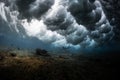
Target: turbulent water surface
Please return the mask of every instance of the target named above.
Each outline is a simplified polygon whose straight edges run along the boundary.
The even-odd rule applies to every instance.
[[[24,47],[26,44],[26,47],[31,46],[31,48],[36,47],[41,47],[50,50],[54,50],[56,47],[56,50],[67,49],[67,51],[75,52],[84,49],[98,47],[99,45],[103,45],[109,41],[111,40],[114,35],[113,31],[113,27],[110,24],[104,12],[101,4],[99,0],[0,0],[0,36],[1,44],[5,44],[9,42],[13,45],[18,45]],[[22,44],[26,43],[25,44],[25,45]]]

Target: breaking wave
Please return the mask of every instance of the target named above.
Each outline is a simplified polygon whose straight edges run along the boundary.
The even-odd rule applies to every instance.
[[[0,24],[3,26],[0,26],[0,34],[4,34],[11,35],[9,34],[15,35],[15,34],[23,37],[20,38],[24,38],[29,37],[34,38],[34,37],[40,40],[40,44],[42,41],[42,43],[49,44],[51,48],[52,47],[58,48],[64,48],[69,50],[67,51],[74,51],[83,49],[88,48],[93,48],[97,46],[102,45],[112,39],[114,33],[113,32],[113,27],[112,27],[107,19],[105,14],[102,8],[102,6],[99,0],[31,0],[27,1],[19,0],[8,0],[4,1],[1,0],[0,3]]]

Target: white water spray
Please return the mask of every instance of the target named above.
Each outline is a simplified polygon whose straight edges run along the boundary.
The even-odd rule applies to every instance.
[[[28,11],[32,12],[32,16],[30,21],[28,21],[26,17],[26,19],[19,19],[19,15],[21,14],[17,9],[16,7],[16,10],[10,10],[10,6],[5,6],[5,3],[1,2],[0,3],[0,20],[1,18],[3,22],[4,20],[7,25],[8,23],[8,27],[11,28],[11,31],[16,31],[19,35],[20,31],[18,27],[22,27],[25,31],[26,34],[23,34],[23,36],[35,37],[37,38],[44,43],[47,43],[53,45],[51,46],[60,47],[68,47],[68,46],[74,49],[80,49],[84,47],[85,48],[93,47],[106,41],[106,39],[110,40],[113,34],[112,29],[112,25],[111,27],[104,13],[101,5],[99,1],[97,0],[93,3],[90,3],[89,0],[86,0],[86,2],[82,0],[77,0],[73,1],[69,0],[45,0],[37,0],[29,5],[28,4],[29,8]],[[42,11],[42,14],[36,18],[37,17],[34,17],[34,11],[39,10],[39,8],[44,10],[40,10],[41,13]],[[89,18],[91,19],[86,19],[86,21],[84,24],[84,19],[81,18],[85,17],[83,18]],[[92,27],[95,29],[91,30],[87,29],[90,27]],[[48,7],[46,4],[46,3],[50,4]],[[85,2],[86,4],[86,5],[81,3]],[[88,22],[89,22],[91,23],[85,24]],[[36,14],[38,13],[39,15],[39,12],[35,13]],[[100,15],[100,19],[98,18]],[[86,10],[86,12],[83,11]],[[81,8],[76,8],[79,7]],[[45,7],[45,11],[44,9]],[[89,9],[90,7],[90,11]]]

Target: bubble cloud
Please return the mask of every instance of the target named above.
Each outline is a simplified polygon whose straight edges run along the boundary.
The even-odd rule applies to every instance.
[[[113,27],[112,27],[107,19],[105,14],[102,8],[102,6],[99,0],[25,0],[12,0],[14,1],[8,0],[9,5],[6,6],[5,4],[6,2],[1,1],[0,4],[0,19],[4,21],[9,24],[13,27],[16,28],[18,34],[19,33],[20,34],[22,27],[22,31],[26,32],[25,33],[21,35],[32,37],[36,37],[37,38],[44,43],[50,44],[53,47],[59,48],[62,47],[69,47],[68,51],[69,50],[79,50],[84,48],[95,47],[103,44],[110,40],[113,36]],[[9,21],[8,22],[9,19],[13,19]],[[6,17],[9,16],[11,17]],[[14,9],[13,7],[14,5]]]

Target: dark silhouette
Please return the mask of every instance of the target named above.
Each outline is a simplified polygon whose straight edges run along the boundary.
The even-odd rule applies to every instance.
[[[11,58],[12,57],[16,57],[17,55],[14,53],[10,53]]]
[[[48,53],[48,51],[38,48],[37,47],[35,54],[41,56],[50,56]]]

